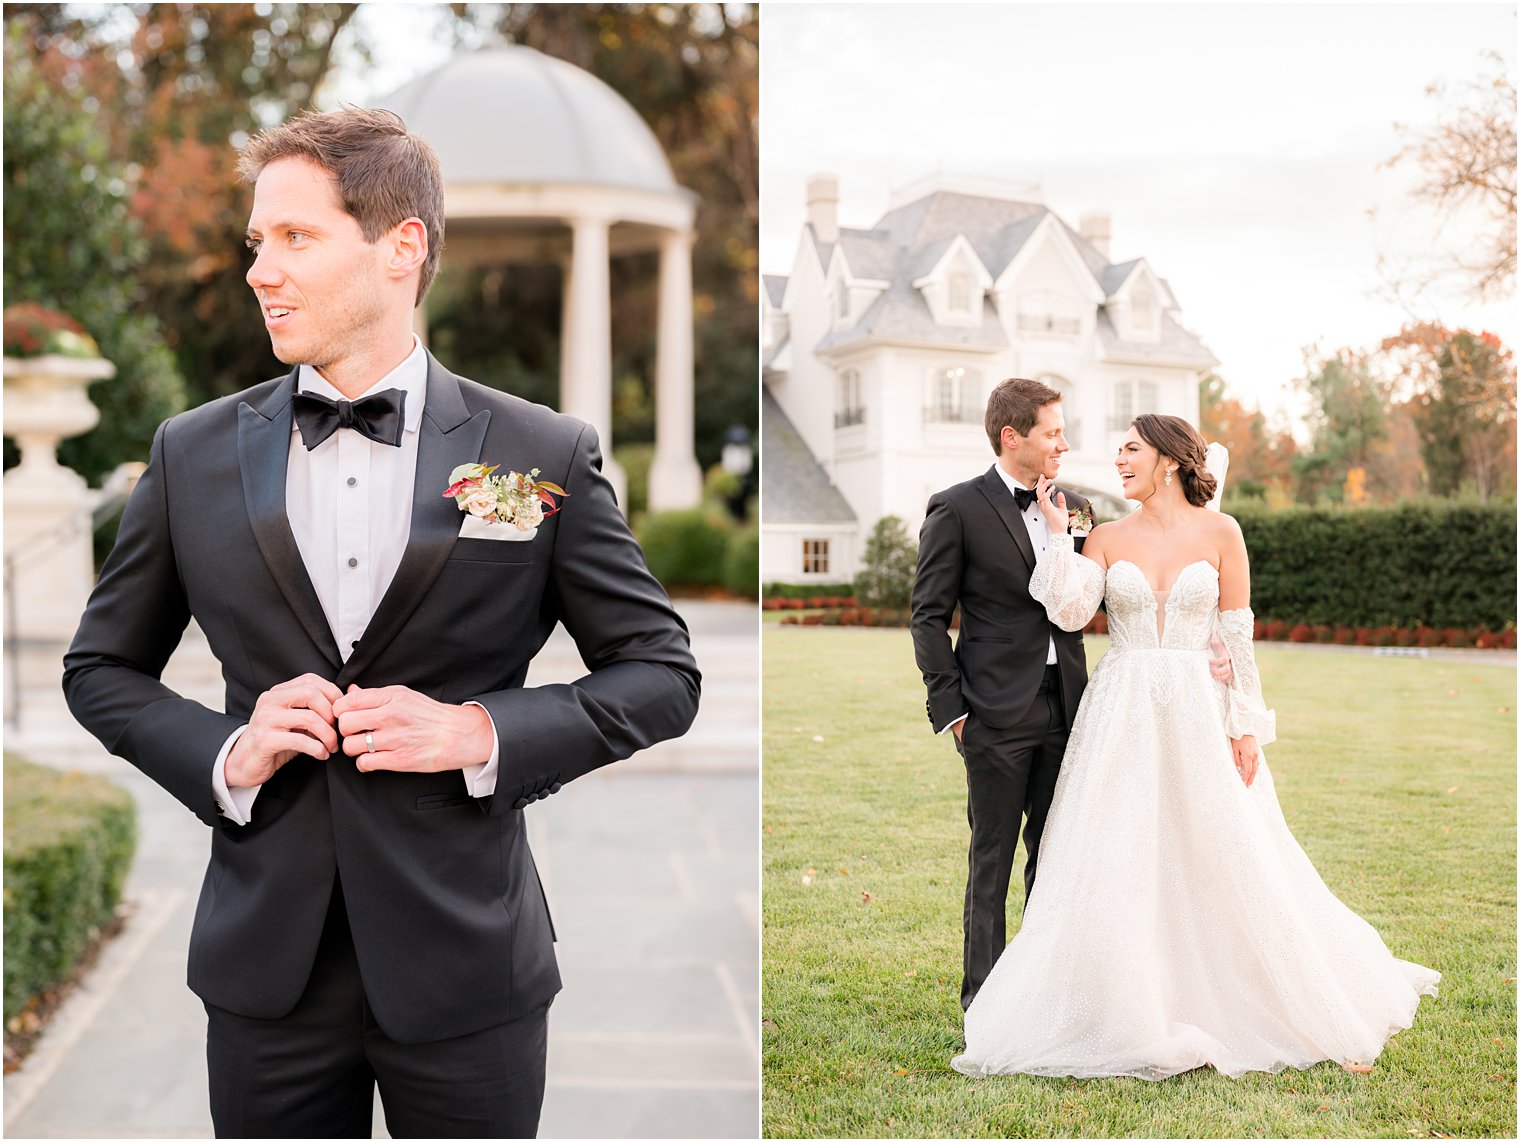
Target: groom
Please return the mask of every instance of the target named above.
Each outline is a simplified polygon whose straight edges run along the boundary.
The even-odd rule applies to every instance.
[[[142,769],[211,828],[211,854],[192,931],[187,983],[206,1005],[212,1113],[218,1136],[368,1137],[377,1082],[392,1136],[523,1137],[535,1134],[544,1085],[547,1007],[560,986],[547,907],[527,844],[523,809],[584,774],[689,728],[700,685],[686,631],[630,534],[604,477],[595,432],[580,422],[452,375],[412,335],[413,312],[435,276],[443,243],[442,180],[435,155],[390,112],[350,109],[303,116],[256,136],[241,153],[240,174],[255,187],[247,239],[256,256],[248,275],[275,353],[293,372],[176,417],[162,425],[65,663],[64,686],[73,714],[112,751]],[[530,495],[513,521],[464,512],[445,491],[469,463],[537,476],[549,501]],[[226,679],[225,714],[178,696],[158,680],[191,617],[203,631]],[[524,688],[528,665],[559,621],[573,637],[589,672],[574,684]]]
[[[1059,393],[1035,380],[1009,379],[995,387],[986,406],[985,427],[997,461],[984,475],[931,496],[920,534],[917,571],[912,597],[912,631],[916,660],[928,688],[927,712],[935,733],[952,733],[966,766],[970,831],[969,872],[965,896],[962,1007],[968,1007],[1006,944],[1006,900],[1021,822],[1026,852],[1025,895],[1033,888],[1040,840],[1069,733],[1088,677],[1082,635],[1056,628],[1028,589],[1038,554],[1049,542],[1049,528],[1033,496],[1040,476],[1055,482],[1067,444]],[[1069,489],[1060,489],[1071,512],[1088,507],[1088,500]],[[948,628],[959,604],[961,633],[953,649]]]

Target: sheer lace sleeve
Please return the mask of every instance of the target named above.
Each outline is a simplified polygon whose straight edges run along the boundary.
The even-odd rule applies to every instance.
[[[1071,534],[1052,535],[1047,549],[1039,557],[1029,587],[1031,596],[1044,605],[1051,622],[1066,631],[1080,631],[1093,617],[1103,596],[1105,578],[1103,570],[1096,562],[1077,554]]]
[[[1218,612],[1219,632],[1229,657],[1233,677],[1226,694],[1225,723],[1229,737],[1234,740],[1247,735],[1254,736],[1260,746],[1275,741],[1275,712],[1265,707],[1253,651],[1254,614],[1249,607]]]

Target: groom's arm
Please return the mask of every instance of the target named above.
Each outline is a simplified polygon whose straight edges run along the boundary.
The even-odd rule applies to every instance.
[[[490,715],[499,745],[497,780],[490,811],[506,812],[524,800],[658,742],[684,734],[696,715],[701,681],[686,629],[659,582],[650,573],[601,468],[601,456],[595,430],[584,427],[576,444],[557,525],[547,607],[562,621],[576,643],[589,672],[573,683],[511,689],[471,696]]]
[[[926,708],[934,732],[942,732],[969,712],[961,690],[961,677],[949,634],[950,624],[958,600],[964,565],[964,549],[961,519],[953,504],[941,492],[930,499],[919,539],[917,567],[911,599],[911,628],[916,661],[922,673],[928,694]]]
[[[245,722],[182,697],[159,680],[190,619],[189,607],[178,573],[168,514],[168,468],[173,464],[174,421],[167,421],[156,432],[147,468],[127,501],[115,545],[102,570],[64,662],[63,690],[73,716],[111,752],[137,766],[211,826],[221,819],[212,790],[211,769],[225,742]]]

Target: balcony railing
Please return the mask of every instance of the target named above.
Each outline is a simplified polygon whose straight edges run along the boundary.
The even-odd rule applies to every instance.
[[[1047,314],[1019,314],[1017,318],[1017,328],[1022,332],[1049,333],[1065,335],[1077,335],[1081,327],[1079,319],[1072,317],[1064,317]]]
[[[958,424],[971,424],[980,423],[983,418],[983,413],[981,409],[952,408],[925,406],[923,415],[925,423]]]
[[[858,408],[839,410],[834,413],[834,425],[836,429],[860,425],[865,422],[865,410],[862,406]]]

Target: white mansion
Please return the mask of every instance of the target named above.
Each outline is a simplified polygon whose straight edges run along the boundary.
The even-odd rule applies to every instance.
[[[819,175],[808,181],[808,214],[789,277],[766,275],[762,295],[762,581],[767,582],[839,582],[853,579],[870,529],[886,513],[902,517],[915,538],[930,494],[985,471],[994,458],[982,424],[986,397],[993,385],[1011,376],[1035,377],[1061,391],[1071,450],[1063,464],[1063,482],[1095,497],[1100,519],[1123,511],[1111,463],[1119,439],[1136,412],[1159,410],[1197,421],[1198,383],[1217,359],[1178,322],[1178,305],[1167,284],[1143,257],[1114,265],[1108,258],[1110,221],[1106,214],[1086,214],[1075,231],[1032,196],[977,189],[941,178],[897,192],[887,213],[870,229],[845,229],[837,224],[838,179]]]

